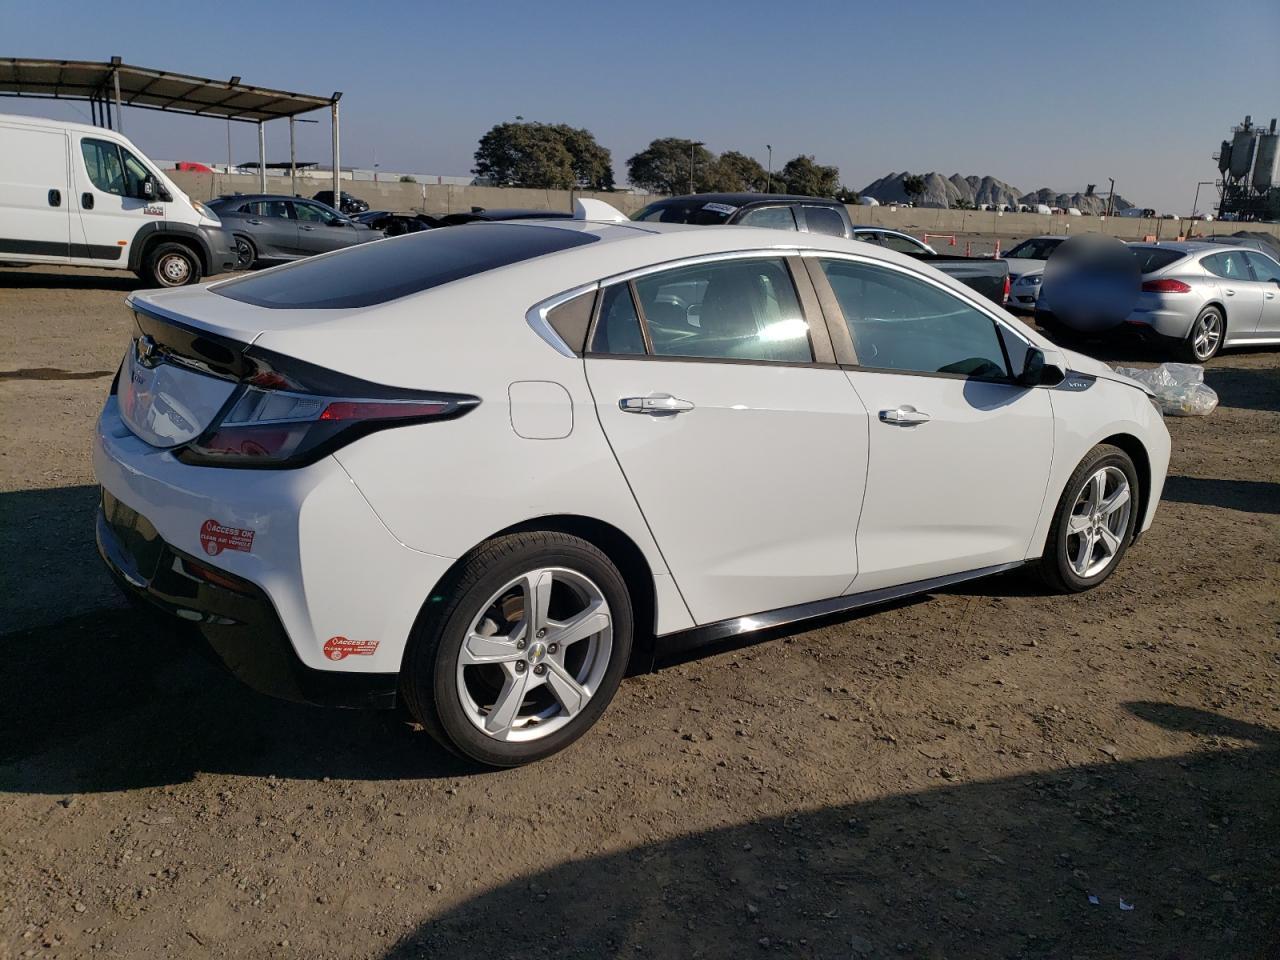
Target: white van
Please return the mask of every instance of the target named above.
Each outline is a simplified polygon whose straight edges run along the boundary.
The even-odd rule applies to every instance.
[[[232,240],[214,213],[198,201],[191,200],[125,137],[113,131],[83,124],[0,114],[0,262],[22,265],[44,263],[132,270],[148,284],[171,287],[198,282],[202,276],[234,269],[236,260]]]

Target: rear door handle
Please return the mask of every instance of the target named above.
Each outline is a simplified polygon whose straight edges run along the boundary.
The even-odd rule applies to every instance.
[[[246,222],[250,224],[257,225],[261,225],[262,221],[259,219],[248,219]]]
[[[1234,289],[1229,288],[1224,290],[1227,296],[1234,296],[1236,292]]]
[[[57,189],[50,189],[48,192],[48,204],[52,207],[60,207],[62,202],[61,192]]]
[[[905,426],[912,426],[930,421],[931,417],[926,413],[921,412],[909,405],[902,405],[895,409],[879,411],[879,419],[883,422],[894,425]]]
[[[312,226],[305,225],[300,228],[305,231],[310,231],[314,230],[314,226]]]
[[[651,394],[644,397],[631,397],[619,399],[619,407],[623,412],[641,414],[655,415],[659,416],[679,413],[693,410],[695,405],[691,402],[675,397],[669,394]]]

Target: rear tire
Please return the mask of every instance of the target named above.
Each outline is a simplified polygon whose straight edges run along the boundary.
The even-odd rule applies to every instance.
[[[256,246],[246,237],[238,235],[234,236],[236,255],[236,270],[248,270],[252,268],[257,259]]]
[[[595,723],[614,695],[627,669],[635,631],[629,590],[617,568],[603,552],[585,540],[559,532],[539,531],[500,536],[479,546],[462,560],[428,600],[411,634],[400,684],[409,713],[441,744],[458,755],[488,766],[510,767],[541,759],[567,747]]]
[[[1091,450],[1072,473],[1058,502],[1038,570],[1041,579],[1056,592],[1083,592],[1099,585],[1113,573],[1131,543],[1139,518],[1138,505],[1140,501],[1137,472],[1132,459],[1120,448],[1102,443]]]
[[[1226,326],[1225,316],[1219,308],[1211,306],[1201,311],[1194,322],[1188,335],[1178,346],[1178,358],[1188,363],[1203,364],[1218,354],[1225,338]]]
[[[180,243],[171,242],[157,244],[147,255],[140,276],[144,281],[160,287],[177,287],[198,283],[201,278],[201,266],[198,256],[188,247]]]

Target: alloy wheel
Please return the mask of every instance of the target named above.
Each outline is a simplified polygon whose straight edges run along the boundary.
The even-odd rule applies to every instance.
[[[247,240],[240,238],[236,238],[236,250],[237,268],[244,270],[249,269],[253,263],[253,249]]]
[[[1202,360],[1210,358],[1216,352],[1222,334],[1220,317],[1215,313],[1209,310],[1197,320],[1193,332],[1193,350],[1197,358]]]
[[[1130,484],[1124,472],[1115,466],[1105,466],[1091,475],[1078,494],[1068,521],[1066,544],[1068,562],[1077,576],[1087,580],[1102,573],[1116,560],[1127,532],[1132,503]]]
[[[525,742],[542,739],[571,722],[586,706],[603,681],[614,647],[610,608],[600,587],[582,573],[559,566],[533,569],[511,580],[493,595],[469,625],[457,658],[457,689],[465,715],[478,730],[498,741]]]

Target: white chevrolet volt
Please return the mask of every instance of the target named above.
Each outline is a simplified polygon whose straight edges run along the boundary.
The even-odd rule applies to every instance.
[[[763,229],[632,223],[607,205],[585,200],[572,220],[481,223],[408,235],[209,285],[131,295],[136,330],[98,425],[93,457],[102,493],[96,533],[101,555],[124,589],[197,626],[232,671],[259,690],[309,702],[389,707],[400,701],[444,745],[473,760],[501,767],[543,758],[575,740],[601,716],[628,667],[763,628],[874,604],[1030,564],[1057,590],[1088,590],[1111,575],[1130,543],[1153,523],[1171,447],[1160,413],[1144,389],[1093,360],[1059,348],[967,288],[911,258],[852,240]]]

